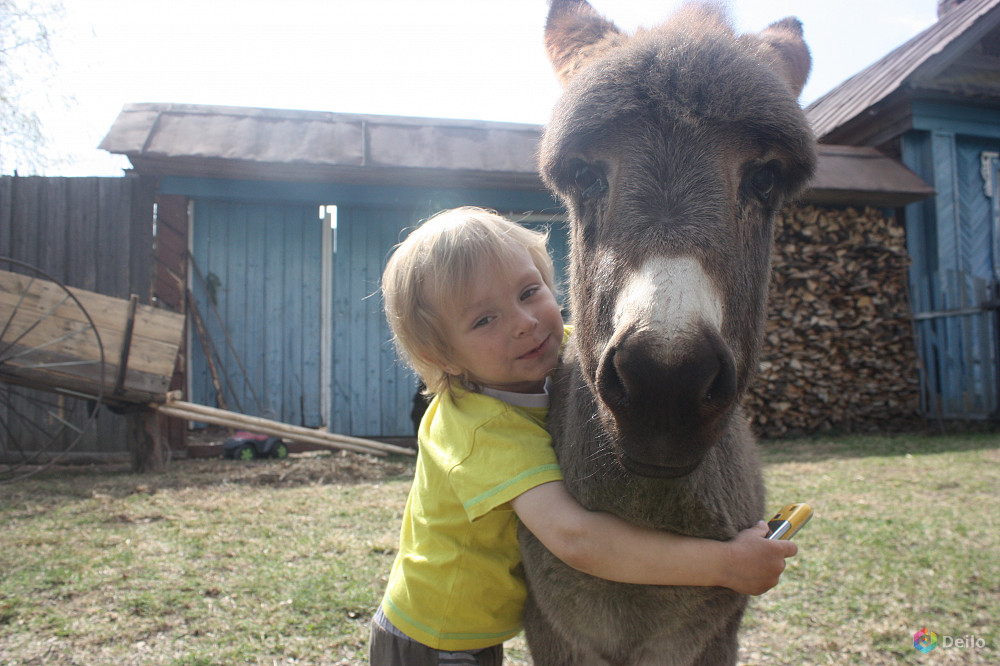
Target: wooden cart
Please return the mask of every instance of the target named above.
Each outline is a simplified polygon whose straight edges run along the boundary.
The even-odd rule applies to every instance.
[[[383,455],[390,452],[413,455],[412,450],[372,441],[308,429],[187,403],[168,391],[184,329],[184,315],[137,303],[137,297],[125,300],[63,285],[42,271],[16,260],[0,257],[0,479],[16,467],[59,458],[77,445],[93,423],[100,403],[121,411],[157,411],[170,416],[258,431],[316,445]]]
[[[184,315],[140,304],[135,296],[127,301],[64,285],[34,267],[12,259],[0,258],[0,459],[5,465],[24,464],[60,457],[73,448],[86,435],[102,403],[112,406],[140,405],[165,399],[184,329]]]

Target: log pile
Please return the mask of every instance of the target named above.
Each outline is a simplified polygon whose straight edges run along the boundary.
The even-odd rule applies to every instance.
[[[758,378],[751,388],[745,405],[759,437],[777,437],[829,431],[853,432],[905,430],[920,426],[918,361],[908,303],[907,270],[909,263],[904,230],[895,219],[884,217],[878,209],[842,209],[802,206],[788,208],[776,219],[774,262],[768,317]]]

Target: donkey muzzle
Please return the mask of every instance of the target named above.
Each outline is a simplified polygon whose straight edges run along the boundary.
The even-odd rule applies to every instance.
[[[732,354],[713,326],[700,325],[669,341],[655,331],[641,330],[627,333],[607,346],[602,356],[596,378],[599,397],[611,414],[618,434],[617,447],[620,461],[630,472],[644,476],[681,476],[694,470],[712,445],[720,436],[736,401],[736,371]]]

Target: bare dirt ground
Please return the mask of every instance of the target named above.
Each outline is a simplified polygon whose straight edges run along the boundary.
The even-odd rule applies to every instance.
[[[226,483],[260,486],[295,487],[304,485],[347,484],[376,481],[412,475],[415,458],[393,455],[385,457],[334,450],[295,452],[284,460],[242,461],[223,458],[221,445],[229,436],[225,428],[209,428],[188,433],[188,446],[200,448],[209,447],[218,448],[218,455],[213,457],[175,457],[167,462],[162,473],[136,474],[138,492],[154,491],[159,488],[194,487]],[[16,470],[15,477],[30,476],[38,480],[73,476],[72,484],[102,484],[101,477],[128,475],[132,473],[130,464],[121,460],[114,462],[101,462],[89,464],[55,464],[41,467],[23,466]],[[108,479],[106,485],[111,486],[120,482]]]
[[[294,453],[281,462],[263,465],[222,458],[220,449],[220,457],[208,458],[191,458],[172,461],[167,467],[183,466],[186,481],[203,474],[218,483],[221,475],[227,482],[258,485],[294,486],[312,484],[337,484],[387,479],[411,474],[414,460],[399,456],[382,457],[355,453],[347,451],[310,451]],[[207,428],[189,433],[189,445],[197,446],[220,445],[227,439],[229,433],[223,428]]]

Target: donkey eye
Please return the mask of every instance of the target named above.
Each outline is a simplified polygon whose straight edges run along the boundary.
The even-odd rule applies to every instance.
[[[748,180],[750,186],[756,195],[763,199],[768,198],[772,192],[776,184],[780,167],[776,162],[770,162],[763,165],[750,174]]]
[[[580,195],[583,199],[588,199],[603,194],[608,188],[607,181],[604,172],[597,166],[578,161],[571,166],[574,174],[574,183]]]

